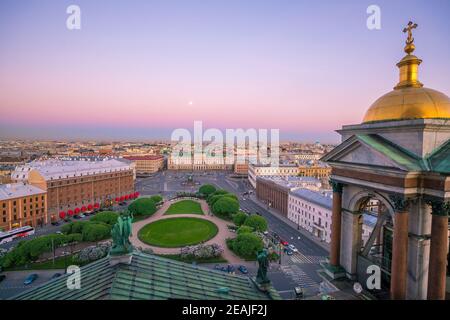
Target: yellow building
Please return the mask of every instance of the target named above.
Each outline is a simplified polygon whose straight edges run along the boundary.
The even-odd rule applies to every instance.
[[[331,167],[323,165],[307,165],[303,166],[299,166],[298,169],[298,175],[301,176],[306,176],[319,178],[323,178],[328,177],[331,173]]]
[[[30,184],[18,183],[11,184],[0,184],[0,229],[7,231],[17,227],[21,227],[27,225],[35,227],[44,225],[48,222],[47,213],[47,196],[46,191]]]
[[[163,169],[164,163],[164,157],[160,155],[147,155],[145,156],[124,156],[125,159],[129,160],[134,163],[135,163],[136,174],[138,175],[143,174],[149,174],[157,172]]]

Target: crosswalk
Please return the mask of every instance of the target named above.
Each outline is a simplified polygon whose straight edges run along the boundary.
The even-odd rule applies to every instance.
[[[301,268],[296,265],[288,265],[284,266],[281,266],[281,270],[287,275],[295,282],[296,286],[303,288],[317,288],[319,287],[319,283],[318,283],[308,276]]]
[[[298,252],[291,256],[290,257],[291,261],[295,263],[304,264],[318,264],[326,259],[324,256],[319,256],[303,255],[302,253]]]

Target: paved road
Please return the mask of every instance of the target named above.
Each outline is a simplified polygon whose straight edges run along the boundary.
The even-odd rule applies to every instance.
[[[56,270],[22,271],[6,272],[2,273],[7,276],[0,284],[0,299],[6,299],[25,291],[38,286],[50,280],[52,276],[56,273],[64,273],[64,270],[54,269]],[[23,283],[25,279],[28,275],[33,273],[38,274],[38,278],[30,285],[24,285]]]
[[[278,214],[267,209],[265,205],[260,203],[254,196],[244,198],[241,194],[251,189],[246,179],[233,179],[229,177],[229,173],[219,171],[206,173],[200,172],[193,172],[194,180],[200,184],[208,183],[214,185],[219,188],[235,193],[239,196],[241,208],[247,210],[251,213],[259,213],[267,219],[270,230],[275,232],[282,238],[290,243],[295,245],[299,252],[291,256],[282,255],[281,266],[277,263],[272,263],[269,273],[274,286],[280,293],[283,298],[289,299],[293,298],[293,289],[297,286],[303,287],[307,295],[314,295],[319,293],[319,286],[322,281],[317,272],[320,268],[319,262],[324,260],[329,255],[325,245],[316,240],[311,240],[312,237],[305,231],[297,230],[296,226],[282,218]],[[195,192],[199,186],[189,187],[182,186],[182,182],[186,180],[188,172],[166,171],[167,172],[157,174],[151,178],[142,179],[139,185],[144,194],[151,194],[160,193],[166,196],[172,195],[178,191],[190,191]]]

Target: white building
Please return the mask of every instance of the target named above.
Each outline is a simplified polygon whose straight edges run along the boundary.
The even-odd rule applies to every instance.
[[[248,178],[251,185],[256,189],[256,181],[257,177],[266,176],[297,176],[299,172],[297,165],[291,164],[281,164],[277,166],[266,165],[258,164],[254,164],[250,163],[248,171]]]
[[[298,189],[290,192],[288,200],[288,219],[296,223],[300,227],[306,230],[321,240],[329,243],[331,240],[331,226],[332,204],[332,194],[329,192],[321,192],[304,189]]]
[[[332,206],[332,192],[328,191],[317,191],[302,188],[302,189],[291,190],[289,193],[288,202],[288,219],[294,222],[300,227],[306,230],[322,241],[329,243],[331,242],[331,228]],[[362,240],[364,244],[367,242],[376,223],[376,217],[369,214],[364,214],[362,224]]]

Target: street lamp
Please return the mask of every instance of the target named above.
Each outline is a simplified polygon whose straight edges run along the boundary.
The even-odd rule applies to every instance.
[[[282,251],[282,245],[280,242],[279,247],[279,265],[281,265],[281,261]]]

